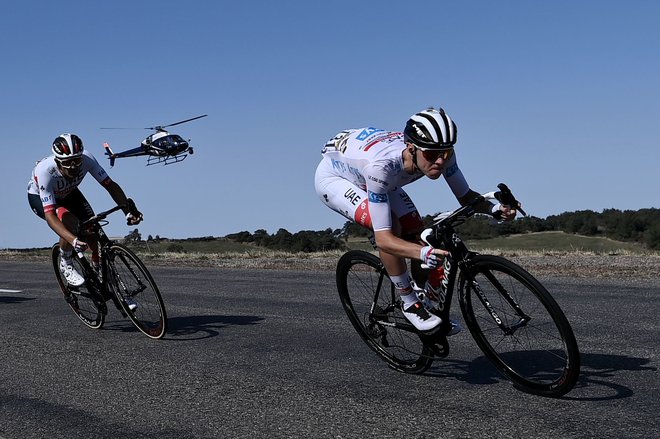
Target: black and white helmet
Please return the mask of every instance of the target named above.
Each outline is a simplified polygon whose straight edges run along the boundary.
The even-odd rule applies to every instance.
[[[441,107],[439,110],[433,108],[429,108],[414,115],[408,120],[404,131],[404,141],[410,142],[423,149],[445,149],[453,147],[457,139],[457,129],[456,125],[444,111]]]
[[[62,160],[78,157],[82,155],[84,149],[82,140],[77,135],[68,133],[64,133],[59,136],[53,141],[52,150],[56,158]]]

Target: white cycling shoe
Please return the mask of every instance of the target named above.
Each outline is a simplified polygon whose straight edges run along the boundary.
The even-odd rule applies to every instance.
[[[421,302],[418,301],[407,307],[402,301],[402,310],[404,317],[420,331],[429,331],[437,327],[442,323],[442,319],[435,315],[431,314]]]
[[[68,261],[61,257],[60,258],[60,263],[59,268],[61,273],[64,277],[67,283],[71,286],[77,287],[83,285],[85,281],[84,277],[80,275],[72,265],[72,261]]]

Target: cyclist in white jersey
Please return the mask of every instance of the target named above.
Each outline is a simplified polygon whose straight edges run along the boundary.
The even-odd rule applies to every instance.
[[[83,142],[77,135],[66,133],[55,138],[52,147],[52,155],[37,162],[28,185],[28,201],[34,213],[47,222],[51,229],[59,235],[61,252],[60,269],[69,285],[78,286],[84,284],[84,279],[72,266],[72,253],[74,249],[79,252],[87,249],[88,245],[72,233],[77,229],[78,221],[83,221],[95,215],[92,208],[78,188],[86,174],[90,173],[107,191],[118,205],[129,205],[128,200],[122,188],[110,178],[90,152],[84,150]],[[136,209],[125,208],[124,212],[127,216],[128,225],[138,224],[142,219],[142,214]]]
[[[480,195],[471,189],[459,168],[454,150],[457,132],[456,125],[442,109],[429,108],[410,117],[403,132],[394,132],[370,127],[343,131],[328,141],[322,151],[323,158],[317,168],[315,176],[316,193],[326,205],[347,218],[373,231],[382,262],[401,296],[403,315],[420,330],[427,331],[436,328],[442,320],[431,311],[437,304],[437,294],[442,267],[442,258],[448,252],[425,245],[419,236],[425,226],[413,202],[403,189],[404,186],[426,176],[433,180],[443,177],[462,206]],[[434,277],[430,275],[424,291],[415,284],[406,265],[405,258],[423,263],[440,273]],[[478,211],[491,214],[498,210],[502,212],[502,220],[513,220],[517,211],[507,206],[485,202],[478,206]],[[455,324],[453,334],[461,329]]]

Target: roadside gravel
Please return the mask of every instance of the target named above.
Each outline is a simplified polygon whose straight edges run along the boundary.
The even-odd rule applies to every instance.
[[[510,252],[494,252],[485,252],[486,253],[498,254],[507,258],[522,266],[530,272],[539,276],[554,276],[584,278],[653,279],[660,278],[660,255],[656,254],[641,255],[623,254],[597,254],[578,252],[536,253]],[[310,253],[300,253],[294,254],[279,252],[261,252],[254,254],[190,254],[168,253],[158,255],[148,254],[139,255],[148,266],[181,266],[200,267],[243,268],[307,270],[313,271],[324,270],[334,270],[342,252]],[[26,255],[18,252],[0,251],[0,260],[30,260],[48,263],[48,257],[41,255]]]

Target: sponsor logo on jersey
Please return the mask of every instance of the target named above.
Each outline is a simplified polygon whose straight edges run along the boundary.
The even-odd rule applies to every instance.
[[[370,127],[363,129],[357,137],[356,136],[357,140],[363,141],[367,139],[367,138],[375,133],[379,132],[383,132],[384,130],[371,127]]]
[[[367,151],[373,146],[378,143],[382,142],[386,142],[388,143],[399,137],[400,133],[390,133],[388,134],[379,136],[375,139],[370,142],[365,146],[363,150]]]
[[[402,165],[398,162],[390,162],[386,164],[385,168],[388,170],[398,174],[399,173],[403,170]]]
[[[455,174],[458,169],[458,167],[457,163],[454,163],[453,165],[447,168],[444,172],[445,177],[450,177],[454,174]]]
[[[408,209],[415,209],[415,206],[412,200],[408,195],[408,194],[402,191],[403,192],[399,192],[399,196]]]
[[[368,198],[369,202],[376,203],[387,203],[388,201],[388,195],[385,193],[377,193],[370,191],[368,191]]]
[[[368,205],[366,202],[362,202],[355,211],[354,216],[354,220],[358,223],[370,229],[372,228],[371,219],[369,214]]]
[[[348,164],[338,160],[331,159],[331,164],[332,162],[333,169],[337,169],[343,173],[347,172],[352,174],[356,176],[360,180],[365,180],[361,173],[359,169],[353,167]]]
[[[351,204],[355,206],[359,204],[362,199],[353,189],[349,189],[345,192],[344,196]]]
[[[368,179],[377,183],[385,187],[386,187],[390,184],[388,182],[376,177],[370,175],[369,177],[368,175]]]

